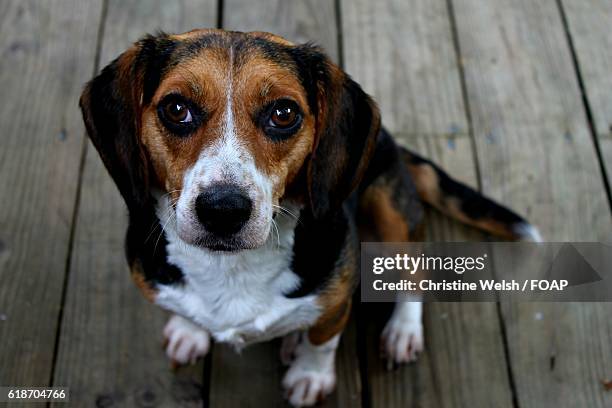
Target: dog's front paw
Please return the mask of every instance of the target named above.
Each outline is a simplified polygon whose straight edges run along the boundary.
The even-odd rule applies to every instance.
[[[335,352],[337,348],[339,340],[339,335],[335,336],[325,343],[318,345],[311,344],[307,335],[298,336],[299,342],[294,351],[295,358],[285,376],[283,380],[283,385],[286,397],[292,405],[297,407],[310,406],[322,400],[334,390],[336,382],[335,367]]]
[[[208,332],[184,318],[174,314],[167,323],[163,331],[165,339],[165,350],[167,355],[174,365],[181,365],[189,363],[194,364],[198,358],[206,355],[210,348],[210,337]]]
[[[322,400],[334,390],[336,382],[336,378],[333,367],[331,371],[317,371],[299,366],[294,364],[288,371],[284,377],[283,384],[286,393],[286,397],[292,405],[297,407],[310,406]]]
[[[393,316],[388,322],[382,333],[381,340],[381,347],[384,354],[387,359],[388,364],[387,368],[391,369],[394,363],[397,364],[408,363],[416,361],[419,353],[423,351],[424,347],[423,332],[423,326],[420,320],[414,320],[402,319],[401,316]]]

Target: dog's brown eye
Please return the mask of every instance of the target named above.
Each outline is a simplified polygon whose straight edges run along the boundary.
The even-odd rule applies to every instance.
[[[202,122],[206,117],[206,113],[195,103],[178,94],[169,94],[158,104],[157,109],[159,119],[170,132],[178,136],[186,136],[190,134],[200,126]]]
[[[298,115],[297,111],[293,106],[289,105],[275,106],[272,111],[270,119],[272,125],[279,128],[288,128],[294,125],[296,121]]]
[[[178,101],[169,101],[164,108],[164,113],[166,118],[171,121],[175,123],[190,123],[193,119],[191,113],[187,106],[183,103]]]
[[[297,103],[288,99],[280,99],[273,102],[263,109],[261,116],[259,116],[264,131],[269,138],[275,141],[278,141],[286,139],[297,133],[301,126],[303,115]]]

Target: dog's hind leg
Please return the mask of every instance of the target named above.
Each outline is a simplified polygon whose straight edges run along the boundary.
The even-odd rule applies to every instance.
[[[378,168],[379,172],[366,189],[361,194],[358,219],[362,241],[397,242],[418,242],[423,240],[423,209],[417,194],[416,188],[409,178],[408,174],[395,149],[388,148],[384,157],[377,162],[384,165]],[[381,348],[390,365],[416,361],[417,354],[424,349],[421,296],[419,292],[401,296],[397,301],[394,310],[381,335]]]
[[[423,351],[424,347],[424,340],[422,318],[422,304],[420,295],[415,295],[397,300],[391,317],[383,330],[381,337],[381,347],[387,359],[388,364],[388,368],[392,368],[394,362],[396,364],[408,363],[416,361],[419,353]]]

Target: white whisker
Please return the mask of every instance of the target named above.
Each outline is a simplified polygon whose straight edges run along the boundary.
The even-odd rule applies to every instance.
[[[276,232],[277,238],[277,248],[280,248],[281,245],[280,240],[280,235],[279,230],[277,224],[273,218],[272,220],[272,224]]]
[[[154,248],[154,252],[155,252],[160,239],[164,233],[167,225],[173,220],[173,217],[176,217],[176,213],[172,213],[174,214],[170,214],[170,215],[166,221],[161,227],[161,231],[160,231],[156,242]]]
[[[158,221],[151,230],[144,242],[147,242],[160,226],[161,225],[159,221],[161,221],[162,220],[158,220]],[[170,215],[171,217],[171,212],[175,209],[171,206],[169,206],[166,210],[165,208],[162,218],[166,218]]]
[[[280,213],[294,219],[299,223],[301,223],[298,216],[285,207],[278,205],[272,204],[272,207],[278,209]]]

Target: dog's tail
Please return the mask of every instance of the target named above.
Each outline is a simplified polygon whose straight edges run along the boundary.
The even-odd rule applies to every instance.
[[[502,206],[487,198],[473,189],[453,179],[438,166],[426,159],[400,146],[402,157],[416,186],[419,195],[422,200],[445,214],[459,221],[504,239],[541,242],[541,237],[536,227],[509,209]]]

